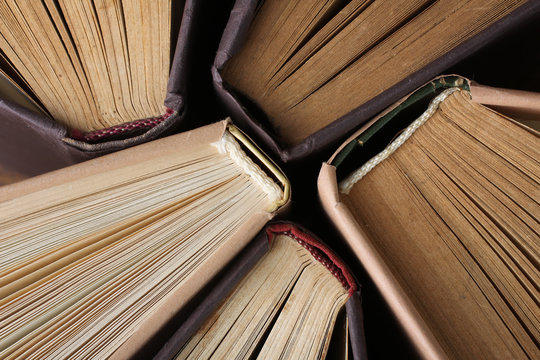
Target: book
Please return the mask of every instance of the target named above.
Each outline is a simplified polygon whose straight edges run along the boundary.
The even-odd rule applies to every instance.
[[[318,179],[319,195],[325,210],[375,283],[423,358],[535,358],[539,356],[538,252],[539,216],[539,133],[477,102],[488,95],[487,87],[482,87],[476,98],[477,86],[458,76],[445,76],[428,83],[369,122],[340,147],[322,168]],[[540,103],[540,94],[524,94],[538,107]]]
[[[21,2],[8,1],[1,4],[0,36],[0,114],[3,120],[3,132],[0,142],[0,164],[27,176],[33,176],[172,133],[178,129],[184,118],[187,74],[189,63],[187,56],[194,37],[193,24],[198,15],[199,7],[194,1],[164,0],[154,2],[88,1],[74,3],[67,1]]]
[[[0,334],[0,357],[5,358],[124,358],[136,355],[168,321],[210,281],[288,201],[289,187],[286,177],[252,142],[226,120],[218,123],[147,143],[0,188],[1,213],[0,218]]]
[[[284,161],[294,161],[325,150],[335,142],[349,135],[352,130],[422,84],[497,37],[529,19],[539,16],[540,6],[536,1],[459,1],[455,2],[431,1],[400,2],[392,1],[356,1],[344,2],[300,1],[262,2],[238,0],[233,10],[214,63],[213,73],[216,90],[237,124],[266,141],[268,149],[278,154]]]
[[[360,292],[350,271],[332,251],[313,234],[294,223],[281,221],[269,224],[250,244],[250,249],[236,263],[234,270],[227,273],[228,277],[241,271],[241,276],[233,275],[239,283],[225,294],[210,300],[220,299],[219,305],[194,334],[180,327],[154,359],[223,358],[227,357],[270,358],[278,357],[311,359],[334,358],[367,359],[363,330]],[[201,302],[192,313],[197,314],[207,308],[215,308]],[[220,284],[230,282],[220,278]]]

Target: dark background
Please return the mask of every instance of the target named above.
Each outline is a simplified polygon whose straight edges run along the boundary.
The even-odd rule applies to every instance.
[[[330,157],[332,150],[312,156],[308,160],[291,164],[282,164],[275,159],[287,175],[292,184],[292,203],[291,210],[285,218],[303,225],[312,231],[328,244],[348,263],[362,288],[363,304],[367,349],[370,359],[408,358],[417,358],[415,351],[366,272],[353,256],[336,230],[326,217],[320,206],[317,193],[316,183],[321,163]],[[445,74],[458,74],[485,85],[518,89],[540,92],[540,20],[522,24],[496,41],[489,44],[446,71]],[[233,2],[228,1],[205,1],[202,5],[203,21],[198,24],[198,36],[193,53],[189,83],[187,127],[199,126],[204,123],[209,123],[228,117],[226,110],[220,107],[212,86],[210,69]],[[337,148],[338,144],[331,148]]]

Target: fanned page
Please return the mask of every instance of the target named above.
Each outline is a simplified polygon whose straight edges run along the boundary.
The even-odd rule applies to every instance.
[[[349,296],[344,278],[340,280],[334,275],[339,272],[326,267],[330,262],[324,262],[325,267],[310,253],[309,246],[289,234],[279,234],[272,242],[271,249],[223,302],[216,311],[187,343],[177,355],[175,359],[222,359],[226,358],[249,359],[277,359],[283,357],[293,359],[323,359],[328,353],[337,318],[342,311]]]
[[[539,291],[540,237],[540,140],[537,132],[520,126],[501,115],[472,101],[468,92],[451,88],[437,97],[423,114],[385,149],[340,183],[341,197],[416,309],[448,356],[457,359],[499,358],[531,359],[540,357],[540,295]]]
[[[88,0],[80,1],[51,0],[18,2],[10,0],[0,3],[0,50],[16,70],[35,96],[56,121],[82,131],[96,130],[135,120],[158,116],[163,114],[171,52],[171,9],[173,0],[139,1]]]
[[[527,1],[503,0],[401,0],[301,1],[276,0],[263,2],[256,14],[242,48],[228,61],[223,70],[223,78],[230,87],[249,99],[264,111],[281,144],[288,146],[298,144],[307,137],[376,96],[437,59],[522,5]]]
[[[187,150],[177,143],[178,150],[171,149],[163,155],[137,162],[129,158],[137,148],[128,150],[125,156],[129,164],[122,167],[122,153],[113,154],[119,160],[117,168],[31,192],[0,203],[0,357],[4,359],[81,358],[109,358],[135,335],[138,340],[142,335],[158,330],[164,314],[173,314],[248,242],[251,233],[263,226],[284,196],[282,189],[246,155],[235,138],[227,130],[221,139],[212,143],[200,142]],[[143,345],[132,341],[126,354]],[[196,135],[189,133],[186,138],[179,135],[178,142],[188,141]],[[248,223],[250,228],[238,234]],[[175,301],[167,302],[172,293]]]

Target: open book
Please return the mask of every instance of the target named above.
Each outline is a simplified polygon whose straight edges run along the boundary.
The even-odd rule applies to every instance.
[[[389,105],[514,26],[540,13],[540,5],[534,1],[481,0],[437,1],[354,0],[350,1],[288,0],[265,1],[237,0],[214,63],[214,80],[217,90],[236,122],[267,141],[269,148],[278,153],[284,161],[297,159],[322,150]]]
[[[137,1],[60,1],[1,2],[0,7],[0,112],[3,123],[3,134],[0,143],[0,164],[28,175],[35,175],[158,137],[177,127],[184,115],[185,88],[187,65],[186,58],[192,34],[192,21],[199,7],[192,1],[175,0]]]
[[[374,119],[344,144],[322,168],[319,178],[319,193],[324,207],[374,281],[424,358],[499,358],[526,359],[540,356],[539,282],[540,186],[540,137],[538,132],[484,106],[476,101],[493,100],[505,90],[474,86],[461,77],[450,76],[437,79],[421,88]],[[513,100],[527,107],[540,118],[540,95],[520,92]]]
[[[227,278],[239,272],[246,273],[236,287],[220,298],[220,304],[194,334],[181,328],[171,338],[155,359],[255,358],[266,359],[283,357],[293,359],[367,359],[364,340],[360,294],[353,277],[341,260],[324,244],[313,235],[295,224],[287,222],[271,223],[250,243],[249,247],[235,263],[235,268],[229,270],[226,278],[220,279],[220,284],[230,282]],[[196,314],[211,306],[203,302],[191,313]]]
[[[0,188],[0,329],[0,358],[124,358],[135,354],[215,275],[228,263],[289,199],[288,179],[235,128],[224,121],[219,123],[145,144],[11,185]]]

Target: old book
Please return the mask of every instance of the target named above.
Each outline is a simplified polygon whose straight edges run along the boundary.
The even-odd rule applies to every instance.
[[[0,357],[5,358],[124,358],[135,355],[216,273],[228,263],[287,201],[289,194],[287,178],[241,133],[226,121],[148,143],[1,188],[0,245]]]
[[[143,1],[100,1],[86,0],[81,2],[61,1],[25,2],[7,1],[0,4],[0,79],[0,113],[3,123],[3,132],[0,143],[0,164],[27,175],[35,175],[161,136],[176,129],[184,116],[187,53],[193,41],[193,22],[198,12],[198,5],[190,0],[162,0],[148,3]]]
[[[368,272],[423,357],[464,359],[493,358],[527,359],[540,357],[539,278],[540,191],[539,133],[477,102],[487,95],[487,88],[481,88],[476,98],[477,87],[458,77],[443,77],[429,83],[372,121],[341,147],[321,170],[318,185],[324,208]],[[523,94],[523,105],[528,101],[538,109],[540,105],[540,94]]]
[[[268,225],[249,245],[253,248],[237,261],[235,269],[227,274],[242,271],[241,281],[222,298],[218,296],[219,305],[193,335],[180,328],[155,359],[259,358],[269,359],[277,357],[311,359],[334,358],[339,359],[366,359],[360,293],[353,277],[345,265],[328,247],[312,234],[298,225],[288,222],[276,222]],[[197,313],[210,306],[202,302],[192,313]]]
[[[458,61],[516,25],[540,13],[540,4],[535,1],[478,0],[474,1],[317,1],[275,1],[259,2],[247,0],[238,0],[233,11],[214,64],[214,81],[218,92],[238,123],[267,141],[269,148],[280,154],[283,160],[299,159],[327,147],[365,121]]]

